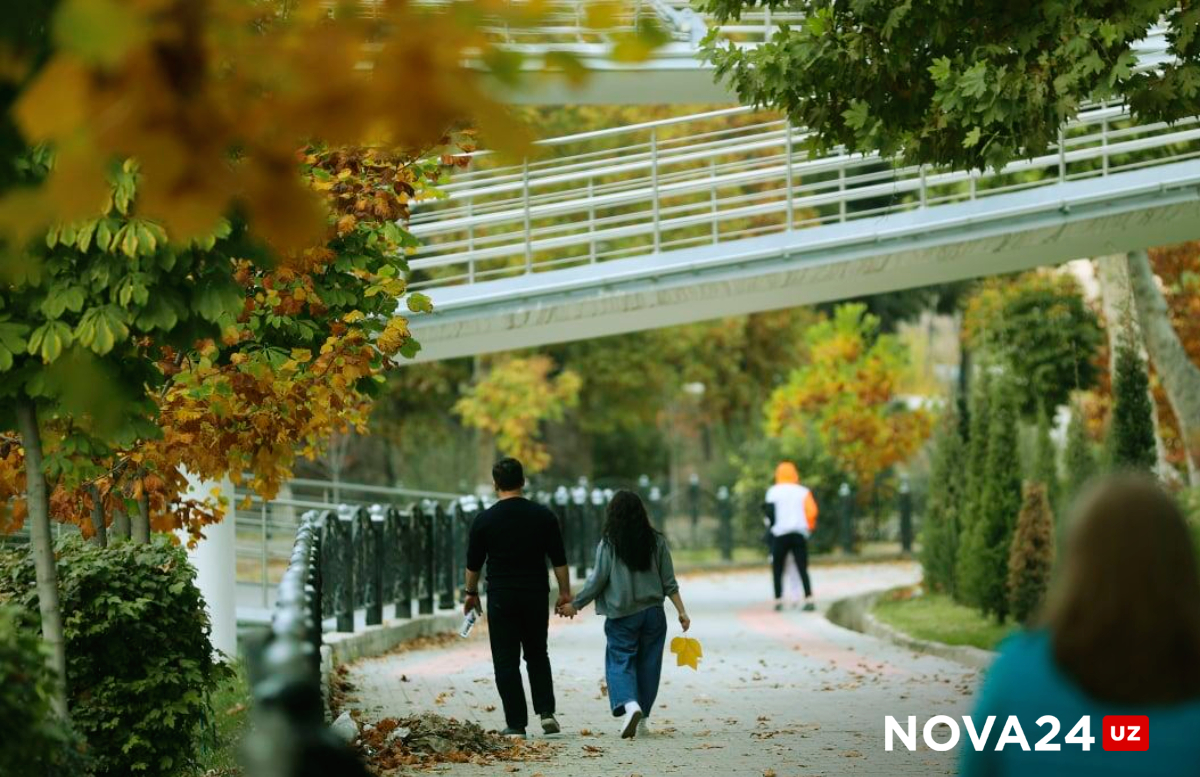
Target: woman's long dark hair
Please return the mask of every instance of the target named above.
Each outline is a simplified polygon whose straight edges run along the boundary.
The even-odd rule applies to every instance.
[[[612,546],[616,556],[633,571],[645,571],[650,569],[659,534],[651,524],[642,500],[633,492],[622,490],[615,493],[607,507],[607,515],[602,538]]]
[[[1185,520],[1176,501],[1148,476],[1124,474],[1095,482],[1075,504],[1061,574],[1048,599],[1045,622],[1051,631],[1056,664],[1096,700],[1124,704],[1166,704],[1200,699],[1200,575]]]

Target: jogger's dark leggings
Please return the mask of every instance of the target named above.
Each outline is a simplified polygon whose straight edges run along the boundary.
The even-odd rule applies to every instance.
[[[789,552],[794,555],[806,598],[812,596],[811,586],[808,571],[807,538],[801,533],[791,533],[774,537],[772,543],[772,567],[775,599],[782,599],[783,593],[783,574],[786,563],[786,557]]]

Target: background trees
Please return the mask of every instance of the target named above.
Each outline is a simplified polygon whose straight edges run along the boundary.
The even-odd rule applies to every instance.
[[[824,150],[841,144],[850,151],[902,156],[906,162],[969,168],[998,167],[1013,158],[1035,156],[1056,141],[1060,123],[1073,117],[1085,101],[1125,97],[1138,114],[1150,120],[1168,120],[1200,113],[1200,43],[1196,35],[1200,14],[1195,8],[1161,0],[1126,3],[1118,9],[1098,0],[1072,4],[1069,9],[1034,2],[1017,8],[998,0],[966,6],[916,0],[902,3],[786,3],[787,10],[802,13],[805,21],[782,28],[766,45],[742,49],[711,34],[706,41],[706,55],[744,103],[776,107],[813,133],[813,145]],[[1155,70],[1136,72],[1133,47],[1160,18],[1168,24],[1171,52],[1180,59]],[[738,18],[742,10],[755,4],[740,0],[702,0],[699,8],[722,21]],[[783,0],[767,0],[766,7],[783,7]]]

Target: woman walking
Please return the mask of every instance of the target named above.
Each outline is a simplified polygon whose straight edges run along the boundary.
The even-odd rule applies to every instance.
[[[1154,480],[1142,475],[1120,475],[1094,484],[1077,503],[1069,528],[1062,570],[1049,596],[1042,626],[1009,638],[989,671],[973,716],[977,726],[994,714],[997,732],[1013,714],[1030,742],[1044,733],[1042,716],[1055,716],[1062,728],[1053,744],[1062,751],[1047,754],[1009,744],[1002,749],[964,746],[961,774],[971,777],[1054,777],[1132,774],[1161,777],[1196,773],[1200,766],[1200,577],[1186,522],[1177,504]],[[1106,715],[1146,715],[1153,725],[1153,742],[1145,753],[1115,754],[1100,746]],[[1084,725],[1082,736],[1096,738],[1090,747],[1072,743]]]
[[[598,614],[606,616],[606,676],[612,716],[622,718],[620,731],[623,739],[649,733],[646,721],[652,710],[659,688],[667,629],[663,600],[670,597],[684,632],[691,626],[674,575],[672,559],[664,537],[652,527],[641,499],[630,491],[618,491],[607,506],[607,517],[593,570],[584,586],[572,602],[558,607],[559,615],[571,617],[595,600]]]

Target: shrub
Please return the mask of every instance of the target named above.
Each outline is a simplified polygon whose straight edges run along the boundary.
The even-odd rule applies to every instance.
[[[1113,387],[1113,406],[1107,442],[1108,462],[1113,469],[1135,469],[1149,472],[1153,470],[1157,461],[1154,415],[1146,366],[1126,327],[1119,341],[1116,354]]]
[[[934,591],[954,593],[955,588],[956,560],[958,555],[960,514],[963,506],[965,483],[960,473],[964,452],[964,445],[959,433],[959,425],[956,413],[947,413],[935,438],[928,501],[922,535],[921,556],[926,587]]]
[[[71,536],[59,544],[57,553],[67,655],[68,699],[73,725],[86,740],[95,775],[162,777],[186,773],[192,768],[200,736],[210,716],[209,695],[227,671],[213,659],[208,618],[185,553],[162,538],[149,545],[122,542],[104,550]],[[7,563],[0,559],[0,583],[28,613],[37,613],[32,560],[25,554],[10,554]]]
[[[1087,432],[1082,410],[1077,407],[1073,407],[1067,431],[1067,438],[1065,452],[1066,487],[1063,494],[1063,500],[1059,507],[1059,518],[1066,514],[1066,506],[1082,488],[1084,484],[1096,474],[1097,464]]]
[[[963,584],[969,573],[969,563],[964,554],[964,545],[971,537],[978,513],[986,474],[989,442],[990,408],[990,380],[988,367],[984,365],[977,370],[971,391],[968,435],[965,441],[965,462],[964,487],[959,518],[959,549],[956,561],[956,598],[964,603],[976,604],[971,587]]]
[[[1061,483],[1059,473],[1056,448],[1050,434],[1050,419],[1044,408],[1039,415],[1036,430],[1036,448],[1033,480],[1042,484],[1045,488],[1047,500],[1053,517],[1059,506],[1061,494]]]
[[[994,615],[1001,624],[1008,614],[1007,569],[1011,536],[1021,504],[1021,468],[1018,460],[1017,419],[1016,399],[1009,380],[996,381],[991,399],[987,467],[977,513],[963,552],[962,565],[963,577],[961,581],[969,597],[984,613]]]
[[[46,663],[44,646],[29,620],[18,607],[0,605],[0,731],[4,731],[5,743],[0,749],[0,774],[34,777],[74,777],[86,769],[77,738],[69,727],[53,714],[50,702],[54,679]]]
[[[1050,578],[1054,557],[1054,522],[1046,487],[1040,483],[1028,483],[1024,485],[1023,502],[1012,540],[1008,563],[1008,590],[1010,610],[1014,618],[1027,625],[1040,610]]]

